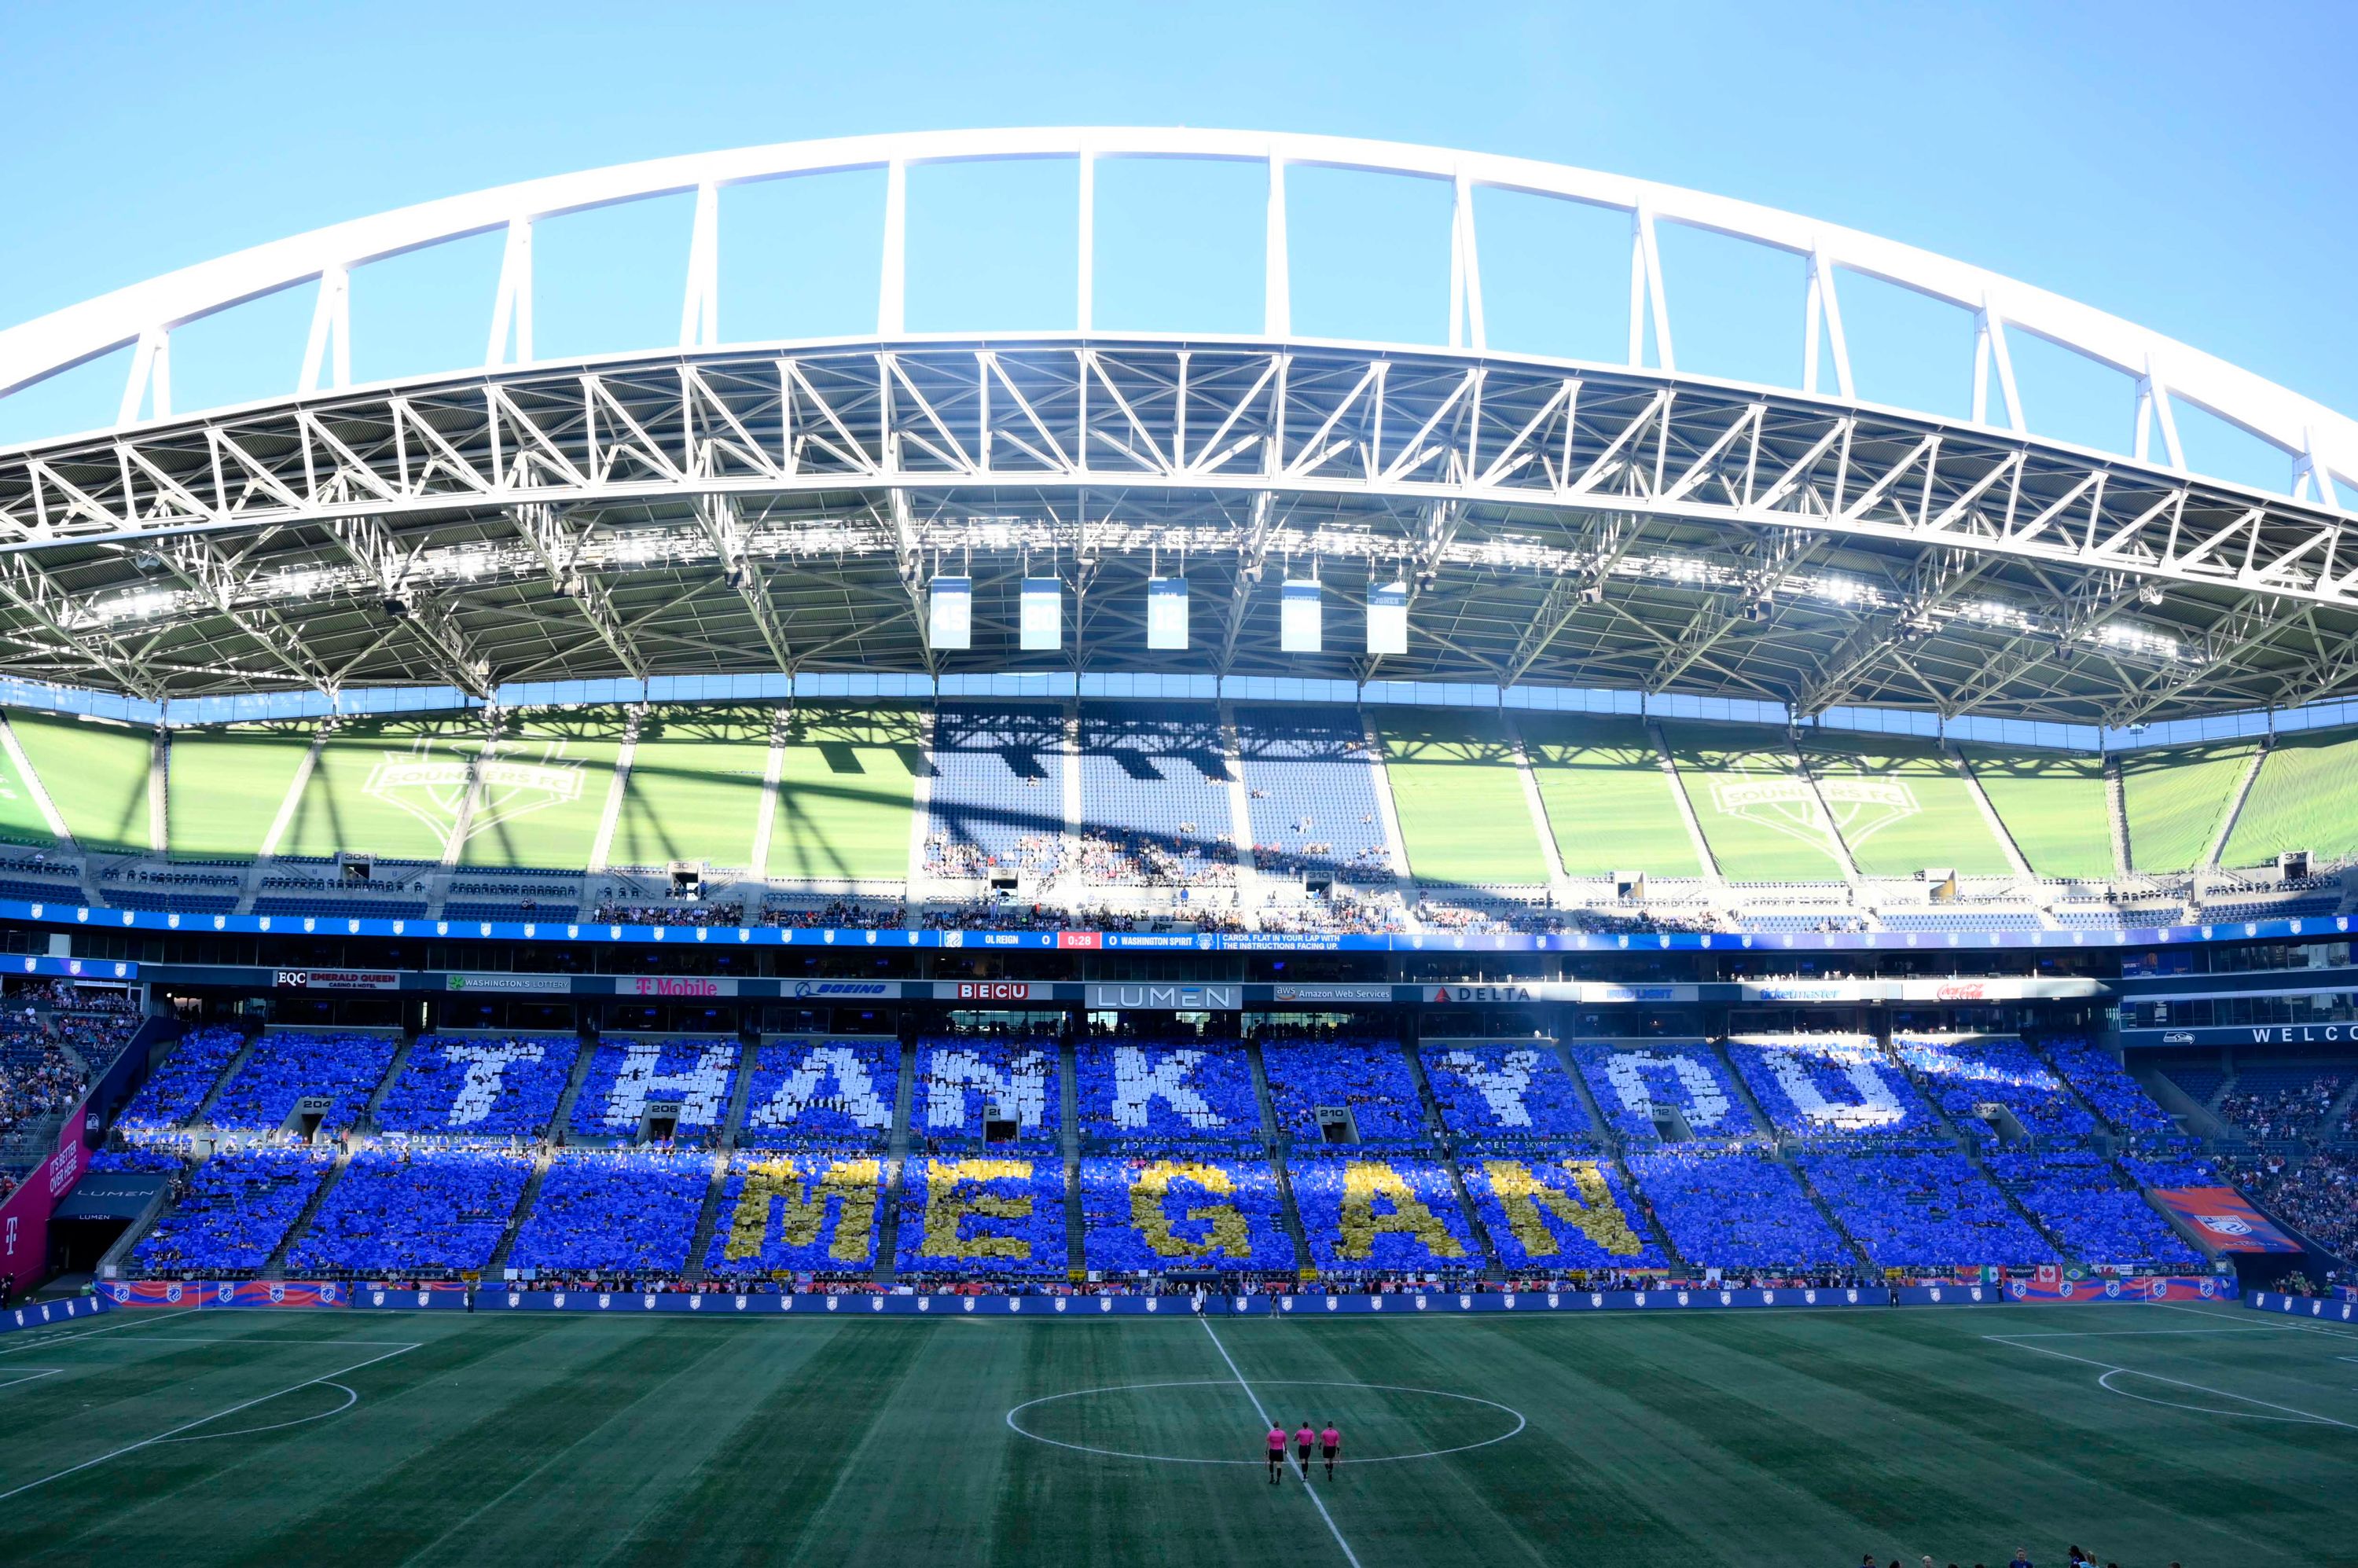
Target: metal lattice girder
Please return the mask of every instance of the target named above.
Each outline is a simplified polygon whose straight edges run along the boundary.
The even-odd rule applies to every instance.
[[[1960,547],[2071,567],[2358,607],[2358,544],[2337,512],[1996,431],[1625,371],[1568,373],[1551,364],[1367,351],[1041,343],[987,348],[909,344],[778,358],[712,355],[683,377],[676,362],[557,373],[520,373],[257,409],[0,454],[0,550],[178,532],[377,518],[386,524],[471,507],[642,502],[708,494],[813,494],[845,486],[965,491],[1048,481],[1509,506],[1576,507],[1606,500],[1644,515]]]
[[[719,558],[724,583],[737,592],[778,670],[790,671],[795,667],[790,644],[771,600],[767,573],[750,552],[747,529],[736,497],[708,496],[698,503],[696,515]]]
[[[39,651],[70,667],[78,666],[143,697],[160,697],[167,688],[141,654],[107,630],[84,625],[70,609],[70,597],[32,556],[19,554],[0,559],[0,598],[21,613],[22,621],[44,633]]]
[[[536,503],[521,505],[512,514],[517,534],[534,549],[558,596],[573,602],[591,629],[633,678],[645,679],[649,668],[618,614],[604,584],[580,572],[577,558],[589,529],[569,527],[554,506]]]
[[[1398,677],[1738,691],[1812,709],[1838,700],[2093,721],[2163,693],[2171,712],[2260,706],[2358,683],[2335,655],[2358,628],[2357,554],[2319,538],[2339,514],[2000,432],[1682,379],[1462,354],[1135,341],[858,345],[784,356],[724,353],[332,395],[0,455],[0,554],[35,560],[57,584],[55,629],[25,601],[0,600],[0,634],[55,651],[43,673],[126,690],[235,691],[284,677],[345,684],[508,680],[791,669],[1130,668],[1365,676],[1364,655],[1307,664],[1277,649],[1272,600],[1252,591],[1271,554],[1315,560],[1341,595],[1409,568],[1420,574],[1409,654],[1383,661]],[[995,645],[938,655],[925,644],[925,575],[937,557],[973,562],[980,627],[1012,623],[1011,584],[1026,552],[1090,563],[1069,649],[1046,665]],[[1156,554],[1182,557],[1216,616],[1198,653],[1148,654],[1130,600]],[[2246,598],[2290,617],[2266,638],[2213,635]],[[134,562],[161,556],[178,585],[159,594]],[[119,650],[110,668],[79,641],[100,632]],[[550,581],[582,589],[552,609]]]
[[[408,577],[410,562],[377,519],[363,514],[339,519],[329,531],[338,546],[382,591],[381,608],[388,616],[405,622],[430,664],[448,680],[471,695],[488,700],[493,692],[491,661],[478,651],[448,610],[435,600],[412,593]]]

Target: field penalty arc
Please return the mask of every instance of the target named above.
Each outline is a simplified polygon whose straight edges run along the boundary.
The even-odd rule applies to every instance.
[[[1012,1407],[1004,1417],[1009,1429],[1033,1441],[1075,1452],[1151,1463],[1258,1467],[1264,1462],[1257,1458],[1213,1458],[1120,1450],[1056,1439],[1029,1429],[1019,1419],[1024,1412],[1044,1405],[1103,1395],[1193,1388],[1229,1389],[1230,1379],[1189,1379],[1101,1386],[1044,1396]],[[1476,1442],[1406,1454],[1349,1457],[1337,1460],[1338,1465],[1379,1465],[1426,1460],[1492,1446],[1521,1434],[1529,1422],[1522,1412],[1501,1402],[1463,1393],[1412,1387],[1327,1380],[1271,1380],[1258,1381],[1255,1387],[1341,1389],[1397,1393],[1442,1399],[1489,1408],[1512,1420],[1512,1426],[1502,1432]]]

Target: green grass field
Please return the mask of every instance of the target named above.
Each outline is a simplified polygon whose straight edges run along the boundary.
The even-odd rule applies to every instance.
[[[1673,724],[1663,727],[1682,784],[1723,874],[1732,881],[1840,881],[1844,871],[1784,736],[1761,727]]]
[[[2235,786],[2247,765],[2255,742],[2242,741],[2132,753],[2122,761],[2123,811],[2126,820],[2132,865],[2138,871],[2162,872],[2187,870],[2198,864],[2205,853]]]
[[[2123,1565],[2350,1563],[2358,1536],[2358,1336],[2218,1307],[1920,1309],[1429,1320],[1011,1322],[406,1314],[136,1314],[0,1343],[0,1392],[17,1436],[0,1458],[0,1557],[10,1563],[541,1563],[1853,1564],[1861,1555],[1998,1564],[2018,1545],[2048,1565],[2072,1541]],[[1259,1456],[1261,1415],[1340,1423],[1350,1460],[1333,1483],[1268,1485]]]
[[[2306,849],[2316,856],[2337,859],[2358,853],[2358,739],[2344,730],[2282,738],[2264,760],[2224,849],[2223,862],[2234,867],[2265,864],[2285,850]]]
[[[119,852],[151,849],[148,792],[154,732],[118,725],[86,724],[70,717],[21,713],[12,716],[11,725],[31,767],[41,778],[70,834],[86,849]]]
[[[1872,876],[1907,876],[1929,867],[1947,867],[1967,875],[2005,876],[2011,867],[1953,762],[1932,742],[1887,738],[1812,746],[1808,758],[1860,871]]]
[[[2034,873],[2043,877],[2109,878],[2114,871],[2108,801],[2100,759],[2062,753],[2006,752],[1965,746],[1967,762]]]
[[[773,878],[859,878],[897,880],[906,875],[916,781],[925,767],[921,715],[914,709],[887,706],[865,708],[806,707],[797,711],[782,764],[766,871]]]

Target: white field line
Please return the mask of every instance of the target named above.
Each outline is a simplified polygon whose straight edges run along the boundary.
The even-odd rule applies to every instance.
[[[1298,1461],[1289,1461],[1351,1568],[1361,1568],[1358,1560],[1318,1495],[1305,1467]],[[1198,1319],[1239,1386],[1247,1394],[1264,1425],[1271,1424],[1265,1409],[1219,1338],[1208,1317]]]
[[[2032,1353],[2101,1368],[2104,1375],[2125,1374],[2275,1411],[2318,1423],[2358,1431],[2358,1424],[2234,1392],[2031,1345],[2017,1344],[2012,1336],[1992,1335],[1982,1337]],[[2134,1398],[2138,1397],[2113,1388],[2100,1377],[2098,1383],[2109,1391]]]
[[[0,1390],[4,1390],[58,1375],[63,1371],[63,1368],[17,1368],[7,1373],[0,1373]]]
[[[28,1337],[25,1342],[0,1347],[0,1356],[13,1355],[42,1346],[90,1338],[191,1314],[199,1309],[189,1307],[164,1313],[154,1318],[135,1318],[129,1322],[62,1333],[44,1334]]]
[[[2358,1336],[2334,1324],[2306,1321],[2288,1315],[2282,1319],[2270,1319],[2269,1326],[2288,1330],[2297,1330],[2346,1340]],[[2263,1314],[2249,1308],[2234,1308],[2222,1311],[2211,1311],[2191,1305],[2177,1303],[2153,1303],[2171,1310],[2212,1318],[2230,1315],[2258,1316]]]
[[[418,1347],[413,1345],[384,1353],[227,1407],[149,1437],[0,1493],[0,1503],[52,1482],[168,1440],[192,1429],[290,1393],[339,1378]]]

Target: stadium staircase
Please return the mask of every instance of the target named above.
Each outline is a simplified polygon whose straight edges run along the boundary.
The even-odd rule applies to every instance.
[[[340,1148],[330,1166],[263,1264],[258,1276],[266,1279],[284,1279],[287,1256],[297,1238],[307,1230],[346,1171],[354,1152],[352,1146],[348,1142]]]
[[[354,1130],[373,1133],[375,1130],[377,1115],[411,1058],[416,1041],[416,1036],[405,1034],[393,1057],[384,1076],[376,1087],[354,1124]]]
[[[1232,705],[1223,700],[1217,705],[1217,722],[1222,762],[1227,773],[1227,789],[1236,865],[1237,910],[1240,913],[1260,907],[1260,899],[1250,813],[1250,794],[1243,774],[1241,744]]]
[[[1500,709],[1499,719],[1522,790],[1533,831],[1540,845],[1542,866],[1548,879],[1552,902],[1557,907],[1569,907],[1575,902],[1558,844],[1520,729],[1510,711]]]
[[[1412,912],[1419,901],[1392,788],[1384,744],[1373,723],[1362,709],[1359,714],[1359,731],[1364,743],[1368,749],[1368,764],[1374,772],[1373,791],[1385,838],[1395,890],[1404,908]]]
[[[1278,1183],[1283,1224],[1295,1250],[1298,1269],[1307,1277],[1314,1271],[1314,1256],[1307,1243],[1306,1230],[1302,1222],[1283,1153],[1284,1150],[1268,1080],[1265,1063],[1258,1042],[1247,1041],[1245,1047],[1260,1117],[1264,1141],[1270,1164]]]
[[[2334,1132],[2341,1125],[2343,1118],[2349,1111],[2354,1100],[2358,1100],[2358,1074],[2353,1074],[2351,1080],[2321,1118],[2317,1141],[2330,1142],[2334,1141]]]
[[[1934,1094],[1928,1080],[1888,1049],[1887,1042],[1882,1046],[1888,1064],[1898,1066],[1906,1079],[1911,1083],[1931,1110],[1938,1125],[1955,1145],[1958,1152],[1983,1181],[1998,1193],[2015,1214],[2061,1258],[2072,1259],[2072,1253],[2051,1229],[2017,1197],[2017,1194],[1988,1169],[1980,1142],[1962,1130]]]
[[[494,1281],[501,1276],[523,1225],[536,1202],[551,1165],[554,1142],[569,1124],[576,1102],[590,1076],[596,1052],[593,1041],[579,1040],[577,1059],[548,1124],[542,1146],[499,1239],[482,1271],[482,1279]]]
[[[1855,857],[1828,803],[1815,771],[1811,767],[1798,733],[1788,731],[1787,741],[1792,773],[1805,784],[1829,848],[1842,871],[1855,903],[1864,903],[1861,873]]]
[[[1690,843],[1714,901],[1724,903],[1727,895],[1725,880],[1679,774],[1666,734],[1658,721],[1648,719],[1644,727],[1655,748],[1658,763],[1664,775],[1677,811],[1686,829]]]
[[[1602,1142],[1605,1160],[1610,1162],[1621,1180],[1623,1192],[1629,1195],[1634,1212],[1628,1216],[1634,1227],[1654,1242],[1673,1265],[1682,1270],[1690,1267],[1652,1207],[1652,1204],[1624,1160],[1624,1145],[1563,1041],[1555,1042],[1555,1054]]]
[[[2108,754],[2104,761],[2104,781],[2115,878],[2125,881],[2129,875],[2133,854],[2126,821],[2123,776],[2118,754]]]
[[[2199,864],[2198,870],[2215,870],[2248,798],[2262,764],[2273,748],[2275,739],[2272,734],[2263,738],[2254,750],[2227,798],[2215,831]]]
[[[1068,1267],[1077,1278],[1085,1277],[1085,1212],[1079,1187],[1080,1141],[1076,1046],[1069,1037],[1059,1044],[1060,1105],[1060,1148],[1064,1169],[1065,1216],[1068,1247]]]
[[[2006,860],[2012,874],[2028,889],[2039,888],[2039,881],[2021,850],[2010,828],[2001,817],[1963,752],[1953,742],[1943,738],[1939,747],[1963,784],[1986,828]],[[2058,925],[2041,908],[2042,925],[2054,927]]]
[[[1770,1141],[1770,1152],[1791,1171],[1798,1186],[1826,1224],[1831,1233],[1842,1239],[1860,1265],[1872,1269],[1876,1264],[1861,1242],[1818,1192],[1803,1169],[1794,1163],[1782,1138],[1741,1071],[1736,1066],[1724,1040],[1714,1040],[1710,1046],[1727,1081],[1752,1119],[1757,1129]]]
[[[259,1032],[247,1036],[183,1125],[191,1128],[206,1126],[210,1116],[220,1097],[248,1063],[263,1035]]]
[[[316,771],[325,745],[337,725],[332,716],[316,726],[305,752],[298,762],[279,802],[271,823],[243,876],[234,913],[251,915],[265,878],[276,863],[279,848],[295,822],[302,799]]]
[[[718,1224],[731,1152],[741,1135],[760,1047],[758,1042],[749,1044],[741,1038],[738,1061],[730,1100],[716,1135],[717,1146],[707,1190],[691,1238],[683,1277],[692,1283],[704,1281],[709,1244]]]
[[[889,1143],[882,1218],[879,1229],[873,1282],[889,1285],[895,1281],[898,1232],[911,1140],[916,1067],[916,1047],[913,1041],[903,1041],[892,1128]]]
[[[1429,1132],[1441,1153],[1442,1162],[1451,1181],[1454,1195],[1493,1279],[1503,1279],[1506,1271],[1502,1260],[1473,1200],[1456,1156],[1454,1142],[1448,1135],[1416,1044],[1403,1041],[1400,1047],[1419,1096],[1421,1109]]]
[[[284,1278],[287,1259],[297,1239],[305,1233],[348,1168],[355,1148],[347,1138],[328,1172],[265,1262],[261,1273],[263,1278]],[[384,1073],[353,1124],[353,1131],[373,1131],[377,1113],[401,1075],[414,1050],[416,1037],[405,1034]]]
[[[646,713],[645,704],[633,704],[626,709],[623,731],[616,752],[599,824],[585,867],[584,903],[591,897],[588,879],[604,873],[608,869],[612,843],[625,799],[642,724]]]

